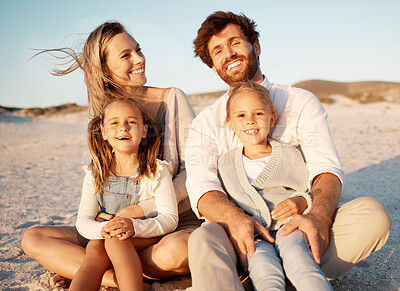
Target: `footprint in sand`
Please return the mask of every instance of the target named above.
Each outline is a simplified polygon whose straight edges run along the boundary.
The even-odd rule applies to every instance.
[[[3,261],[11,261],[19,257],[24,254],[22,250],[19,248],[11,248],[13,249],[8,249],[8,250],[4,252],[0,252],[0,260]]]

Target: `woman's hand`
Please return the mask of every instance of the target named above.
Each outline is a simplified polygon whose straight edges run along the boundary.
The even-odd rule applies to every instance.
[[[105,238],[109,238],[116,237],[120,239],[120,240],[124,240],[134,235],[135,233],[134,228],[132,222],[129,218],[121,217],[114,217],[113,219],[102,228],[101,235]]]
[[[99,213],[96,217],[95,220],[99,222],[109,221],[115,216],[105,213],[101,212],[103,213]]]
[[[288,198],[281,202],[271,211],[272,219],[277,220],[284,220],[291,217],[304,212],[307,207],[307,203],[306,199],[300,196],[296,196],[294,197]]]
[[[118,217],[123,217],[137,219],[145,219],[145,215],[143,209],[138,205],[131,205],[129,206],[124,208],[118,212],[115,216]]]

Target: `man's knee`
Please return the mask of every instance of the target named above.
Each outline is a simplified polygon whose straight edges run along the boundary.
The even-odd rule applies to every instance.
[[[189,264],[192,274],[193,290],[226,290],[227,286],[231,290],[243,290],[236,269],[236,255],[231,242],[224,228],[220,225],[216,223],[210,223],[202,226],[194,231],[189,238]]]
[[[344,204],[338,210],[332,228],[331,241],[321,260],[321,267],[328,278],[337,278],[349,270],[355,264],[368,257],[371,253],[380,250],[385,244],[389,235],[391,225],[391,221],[383,204],[371,197],[360,197]]]
[[[365,238],[369,237],[376,240],[377,242],[376,248],[372,251],[378,251],[386,242],[388,238],[391,226],[391,220],[383,204],[377,200],[371,197],[362,197],[357,199],[360,206],[360,210],[365,214],[362,220],[362,224],[364,227],[359,231],[363,231],[363,237]]]
[[[354,215],[354,221],[351,223],[356,226],[355,231],[359,232],[362,236],[363,233],[367,237],[384,239],[388,237],[391,225],[391,221],[389,216],[383,204],[374,198],[370,197],[361,197],[353,200],[347,203],[343,206],[350,215]]]
[[[208,248],[219,243],[220,240],[226,240],[227,236],[224,228],[220,225],[216,223],[210,223],[202,226],[198,228],[190,235],[188,243],[189,245],[189,252],[192,248],[195,250],[201,248]]]
[[[236,254],[232,244],[224,228],[220,224],[216,223],[209,223],[202,226],[197,229],[190,235],[188,245],[189,243],[189,261],[195,259],[195,261],[202,260],[202,259],[206,260],[211,257],[225,258],[222,260],[232,260],[236,265]]]

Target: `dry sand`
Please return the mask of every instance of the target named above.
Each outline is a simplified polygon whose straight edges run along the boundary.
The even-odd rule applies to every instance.
[[[81,166],[89,161],[86,143],[86,127],[87,117],[82,113],[46,118],[35,118],[0,115],[0,261],[0,290],[58,290],[48,285],[49,272],[32,259],[28,258],[20,248],[20,242],[24,231],[29,227],[35,225],[73,225],[76,217],[83,177]],[[399,222],[400,164],[400,104],[384,103],[358,104],[338,96],[335,104],[325,105],[329,115],[330,127],[340,154],[346,176],[341,203],[360,196],[372,196],[381,201],[387,208],[393,223],[390,237],[384,248],[363,261],[342,277],[332,282],[333,290],[400,290]],[[183,279],[162,284],[153,284],[154,290],[190,290],[190,280],[186,276]],[[204,103],[198,104],[192,99],[197,112],[204,107]],[[209,104],[213,100],[203,100]]]

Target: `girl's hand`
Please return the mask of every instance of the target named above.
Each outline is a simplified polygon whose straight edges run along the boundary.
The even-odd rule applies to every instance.
[[[105,213],[100,213],[96,216],[95,220],[99,222],[108,221],[109,221],[115,216]]]
[[[134,228],[132,222],[129,218],[121,217],[114,217],[113,219],[102,228],[101,234],[104,238],[108,238],[117,237],[121,240],[124,240],[134,235],[135,233]]]
[[[117,217],[124,217],[136,219],[145,219],[145,215],[143,209],[138,205],[131,205],[129,206],[124,208],[115,215]]]
[[[272,211],[271,213],[272,217],[272,219],[277,220],[284,220],[291,217],[304,212],[307,207],[307,203],[306,199],[300,196],[297,196],[286,199],[278,204]]]

